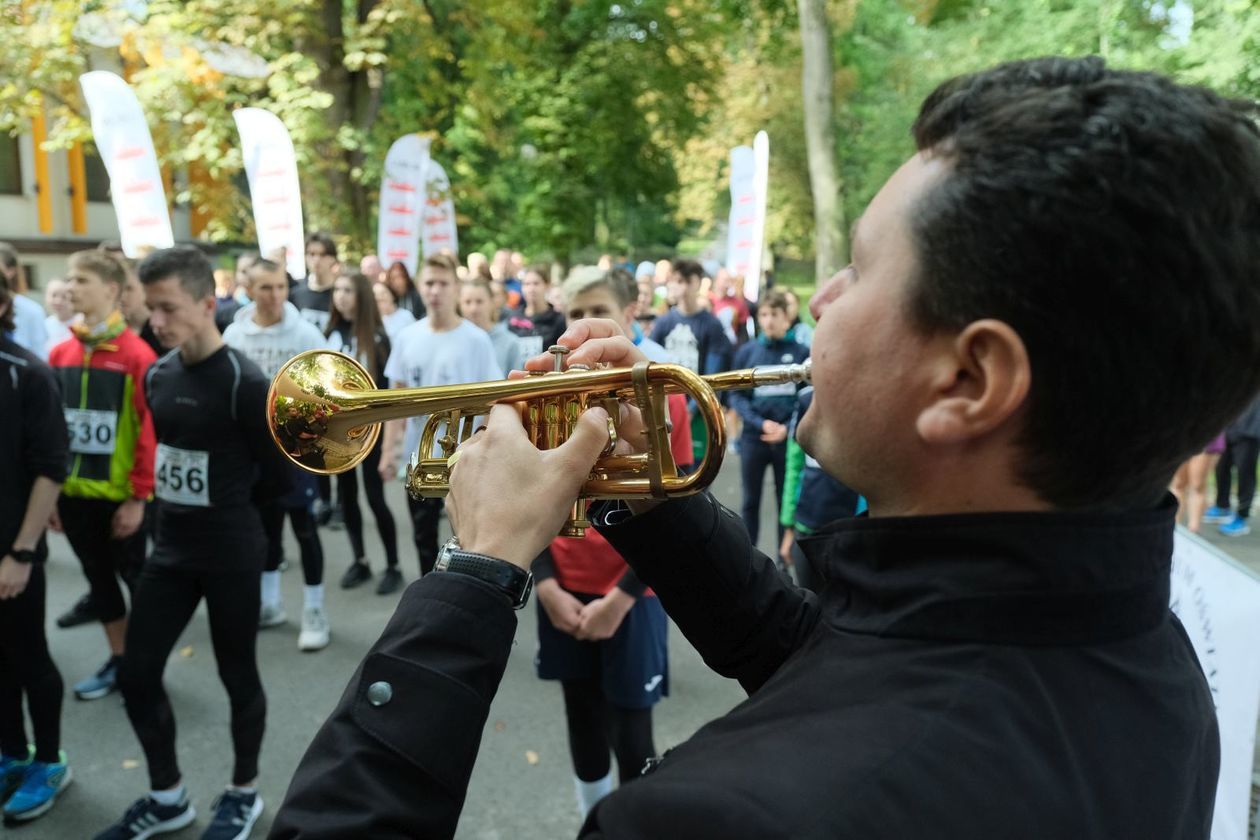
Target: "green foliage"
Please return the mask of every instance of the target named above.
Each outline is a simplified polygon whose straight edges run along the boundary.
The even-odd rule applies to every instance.
[[[248,241],[254,236],[232,111],[245,105],[269,108],[288,126],[298,155],[308,227],[333,229],[357,253],[374,245],[376,196],[384,153],[402,133],[423,132],[449,172],[465,251],[511,247],[564,261],[591,249],[656,257],[680,243],[711,238],[728,211],[728,150],[765,128],[772,139],[767,240],[780,258],[809,261],[813,228],[800,87],[801,60],[795,0],[161,0],[150,0],[139,20],[127,13],[145,5],[121,0],[0,2],[0,130],[20,133],[40,110],[47,116],[51,148],[90,138],[77,77],[91,68],[126,72],[149,115],[159,156],[173,178],[176,199],[206,210],[212,239]],[[1113,65],[1158,70],[1235,95],[1260,96],[1260,0],[831,0],[839,165],[846,216],[853,219],[913,148],[908,130],[923,96],[945,78],[1005,60],[1044,54],[1103,54]],[[246,50],[267,62],[265,79],[228,75],[216,67],[209,44]],[[109,24],[120,43],[114,48],[89,47],[75,27],[84,11]]]

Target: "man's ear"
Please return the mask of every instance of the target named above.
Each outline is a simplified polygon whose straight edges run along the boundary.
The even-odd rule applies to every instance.
[[[1000,427],[1016,414],[1025,401],[1031,385],[1031,369],[1026,347],[1017,333],[1006,323],[993,319],[983,319],[970,324],[941,349],[939,375],[933,376],[934,398],[918,415],[916,428],[921,438],[929,444],[958,444],[978,439]]]

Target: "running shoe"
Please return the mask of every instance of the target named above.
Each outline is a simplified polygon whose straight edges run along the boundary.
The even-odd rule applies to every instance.
[[[98,621],[98,615],[89,593],[85,594],[69,609],[55,620],[59,628],[65,629]]]
[[[394,567],[388,567],[383,573],[378,583],[376,591],[378,595],[388,595],[398,590],[402,583],[402,576],[399,570]]]
[[[332,530],[340,530],[344,529],[344,516],[340,505],[336,505],[331,508],[330,514],[326,526]]]
[[[225,791],[212,804],[214,815],[210,825],[202,835],[202,840],[244,840],[249,837],[252,828],[263,811],[263,801],[257,793],[246,793],[230,789]]]
[[[309,606],[303,609],[302,626],[298,641],[298,648],[303,651],[316,651],[327,647],[330,642],[330,626],[322,607]]]
[[[66,789],[74,778],[63,751],[59,763],[32,761],[27,767],[22,783],[3,804],[3,817],[5,822],[20,822],[35,819],[52,808],[58,795]]]
[[[138,799],[130,806],[120,822],[98,834],[93,840],[143,840],[154,835],[176,831],[192,823],[196,816],[195,809],[185,794],[177,805],[162,805],[148,796]]]
[[[260,610],[259,625],[260,629],[270,628],[282,625],[288,620],[282,604],[277,604],[273,605],[263,603]]]
[[[20,759],[15,757],[0,756],[0,802],[5,802],[22,783],[27,769],[33,760],[33,750],[28,747],[28,751],[25,757]]]
[[[1240,537],[1249,534],[1251,530],[1246,519],[1240,516],[1235,516],[1232,520],[1227,523],[1220,526],[1219,531],[1222,535],[1230,537]]]
[[[314,503],[313,511],[313,515],[317,525],[322,526],[327,525],[332,514],[332,507],[321,499],[317,499]]]
[[[75,696],[80,700],[87,701],[105,697],[117,689],[117,679],[118,657],[111,657],[95,674],[75,684],[73,688]]]
[[[355,560],[343,575],[340,581],[341,588],[346,589],[351,589],[356,587],[369,580],[372,575],[368,565],[360,560]]]
[[[1233,517],[1232,511],[1228,508],[1213,506],[1204,511],[1203,522],[1209,524],[1224,524],[1230,522]]]

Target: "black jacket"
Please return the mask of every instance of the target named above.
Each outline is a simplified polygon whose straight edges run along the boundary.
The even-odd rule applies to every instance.
[[[633,517],[608,505],[594,511],[607,538],[630,561],[712,668],[741,682],[751,697],[665,756],[655,770],[606,797],[587,817],[583,838],[1065,838],[1208,838],[1218,769],[1219,741],[1211,698],[1189,641],[1168,606],[1173,507],[1131,514],[1012,514],[845,520],[802,543],[829,581],[820,597],[795,588],[749,542],[738,517],[703,494]],[[505,597],[475,579],[438,573],[416,582],[301,763],[273,829],[273,837],[447,837],[453,834],[490,700],[504,669],[515,620]],[[391,701],[374,707],[369,685],[390,682]]]

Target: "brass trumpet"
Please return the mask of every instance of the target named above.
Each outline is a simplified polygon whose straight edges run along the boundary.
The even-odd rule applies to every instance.
[[[643,416],[646,452],[630,455],[611,454],[616,433],[610,420],[610,445],[589,474],[563,535],[580,537],[589,525],[584,514],[589,499],[664,498],[691,495],[707,487],[717,475],[726,446],[725,424],[715,391],[809,382],[810,364],[771,366],[701,376],[679,365],[641,362],[629,368],[591,370],[576,364],[565,369],[563,360],[569,349],[557,345],[553,348],[555,371],[536,372],[521,379],[408,389],[376,389],[368,372],[355,359],[335,351],[317,350],[300,353],[281,368],[270,387],[267,402],[268,422],[273,439],[291,462],[310,472],[327,476],[352,469],[369,455],[385,421],[427,415],[418,448],[407,470],[407,488],[414,497],[444,496],[449,490],[449,458],[461,442],[473,434],[476,420],[500,402],[517,406],[530,439],[538,448],[555,448],[566,440],[583,410],[600,404],[616,419],[619,400],[635,403]],[[666,395],[688,394],[704,417],[708,443],[703,460],[691,475],[679,475],[670,450]]]

